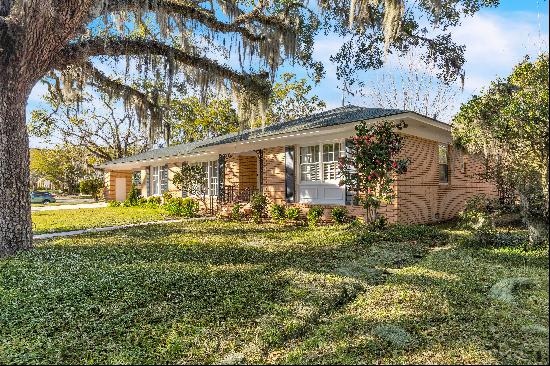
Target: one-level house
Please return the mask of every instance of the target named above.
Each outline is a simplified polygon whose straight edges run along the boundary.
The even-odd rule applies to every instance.
[[[380,212],[392,223],[426,223],[450,219],[456,216],[470,196],[483,193],[490,195],[495,193],[494,186],[478,178],[484,167],[481,158],[466,155],[451,146],[451,125],[405,110],[346,106],[298,119],[247,130],[197,142],[160,148],[106,163],[101,167],[105,173],[105,197],[109,200],[124,200],[133,183],[137,186],[145,198],[168,191],[175,195],[183,194],[172,183],[173,174],[185,163],[201,165],[208,175],[208,195],[217,208],[231,206],[236,202],[246,202],[252,192],[260,191],[267,195],[272,203],[284,203],[306,208],[316,204],[329,208],[339,205],[347,206],[351,215],[364,216],[363,207],[353,205],[352,193],[344,186],[339,185],[338,159],[345,154],[346,140],[355,135],[354,126],[363,120],[372,123],[384,120],[403,120],[409,126],[400,131],[405,138],[401,155],[411,160],[408,171],[397,179],[395,188],[397,196],[392,204],[381,208]]]

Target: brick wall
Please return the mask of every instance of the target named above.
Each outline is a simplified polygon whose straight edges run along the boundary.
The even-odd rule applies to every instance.
[[[126,194],[128,194],[131,188],[132,178],[132,171],[107,171],[104,175],[104,185],[105,183],[104,192],[104,196],[106,200],[116,200],[116,178],[125,178],[126,182]]]
[[[276,147],[272,148],[264,149],[263,154],[264,159],[263,170],[263,193],[269,196],[270,200],[274,203],[281,204],[285,203],[285,152],[284,147]]]
[[[447,220],[455,217],[462,210],[467,199],[474,195],[482,193],[492,195],[496,193],[494,186],[478,178],[477,174],[481,173],[484,169],[482,161],[478,156],[466,156],[462,153],[451,148],[449,152],[449,184],[439,184],[438,142],[411,136],[405,136],[404,146],[401,155],[411,159],[411,163],[407,172],[398,178],[395,188],[397,197],[392,204],[382,206],[379,211],[383,215],[392,223],[426,223]],[[284,147],[277,147],[264,150],[264,193],[268,195],[273,203],[285,204],[285,160]],[[365,213],[361,206],[347,206],[351,215],[364,217]],[[304,214],[311,205],[297,203],[292,205],[301,208]],[[335,205],[319,205],[325,208],[325,217],[330,216],[330,209]],[[463,172],[463,160],[466,164]]]
[[[451,219],[457,215],[459,211],[463,209],[465,203],[471,196],[482,193],[490,195],[495,194],[494,186],[476,177],[484,169],[481,158],[473,156],[467,156],[451,147],[449,151],[449,184],[439,184],[438,142],[424,139],[418,137],[406,136],[401,156],[412,159],[407,173],[400,176],[397,182],[397,198],[398,214],[397,221],[401,223],[425,223]],[[465,172],[463,172],[462,160],[465,160]]]
[[[225,177],[225,186],[237,186],[241,189],[248,188],[257,188],[257,156],[241,155],[235,155],[230,157],[226,160]]]

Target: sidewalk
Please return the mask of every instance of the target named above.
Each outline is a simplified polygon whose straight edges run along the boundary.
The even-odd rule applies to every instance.
[[[79,209],[100,208],[107,207],[107,203],[105,202],[100,202],[96,203],[89,203],[77,204],[57,205],[59,206],[52,205],[35,207],[31,207],[31,211],[41,211],[58,210]]]
[[[214,220],[214,217],[199,217],[195,218],[179,219],[172,220],[168,220],[148,222],[115,226],[103,227],[61,232],[38,234],[33,234],[33,240],[49,239],[59,237],[63,237],[70,236],[93,233],[111,231],[136,227],[152,225],[171,223],[177,223],[187,221]]]

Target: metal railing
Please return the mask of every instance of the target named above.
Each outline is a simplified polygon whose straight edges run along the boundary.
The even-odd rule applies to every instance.
[[[224,186],[224,191],[222,195],[220,195],[221,201],[223,203],[238,203],[249,202],[251,197],[254,193],[259,191],[255,188],[250,187],[240,188],[237,186],[232,185]]]

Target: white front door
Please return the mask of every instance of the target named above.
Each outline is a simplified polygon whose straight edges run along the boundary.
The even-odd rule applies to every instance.
[[[116,178],[115,183],[115,197],[117,201],[122,201],[126,200],[126,178]]]

